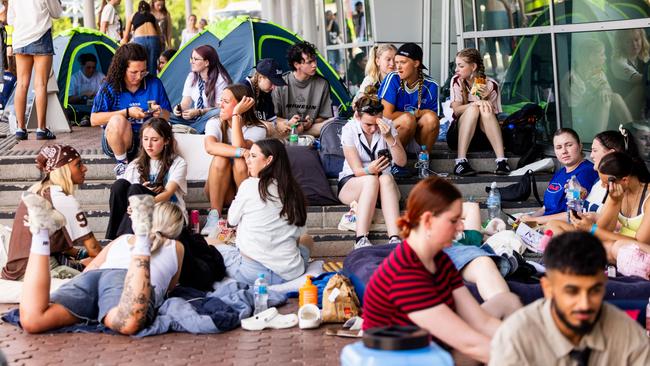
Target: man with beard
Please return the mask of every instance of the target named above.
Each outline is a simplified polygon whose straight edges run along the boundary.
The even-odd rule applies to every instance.
[[[543,259],[548,273],[540,280],[545,297],[534,302],[516,312],[502,323],[492,340],[490,365],[576,365],[580,366],[595,365],[650,365],[650,344],[641,327],[623,312],[611,305],[603,302],[607,279],[604,270],[607,263],[605,249],[597,238],[587,233],[573,232],[561,235],[553,239],[546,248]]]

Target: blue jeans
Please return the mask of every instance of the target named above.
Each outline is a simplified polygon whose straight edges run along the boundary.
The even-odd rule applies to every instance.
[[[15,54],[31,55],[54,55],[53,43],[52,34],[52,30],[50,29],[37,40],[25,46],[17,48],[14,51]]]
[[[475,259],[482,256],[487,256],[493,259],[502,276],[506,276],[510,271],[511,266],[507,259],[500,256],[496,255],[489,245],[485,244],[479,248],[475,246],[459,244],[454,241],[454,245],[443,250],[450,258],[459,272],[468,264]]]
[[[192,127],[196,130],[198,134],[204,134],[206,125],[208,120],[212,118],[219,117],[220,109],[216,108],[209,111],[201,116],[191,120],[186,120],[181,117],[178,117],[172,114],[170,118],[170,122],[173,126],[173,124],[181,124]]]
[[[253,285],[259,274],[264,274],[267,282],[270,285],[282,284],[288,281],[284,279],[260,263],[252,259],[243,256],[240,252],[238,248],[227,245],[219,245],[217,248],[223,257],[228,276],[229,276],[240,282]],[[308,262],[310,254],[309,249],[299,244],[299,250],[306,270],[308,266]]]
[[[160,37],[156,36],[137,36],[133,38],[133,42],[141,45],[146,49],[147,53],[147,69],[151,75],[157,75],[157,71],[158,59],[161,53]]]

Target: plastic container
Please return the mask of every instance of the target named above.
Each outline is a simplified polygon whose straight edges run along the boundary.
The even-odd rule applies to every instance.
[[[645,325],[646,329],[646,333],[647,337],[650,337],[650,299],[649,297],[648,303],[646,307],[646,321]]]
[[[299,290],[299,307],[308,304],[313,304],[318,306],[318,288],[312,284],[312,276],[308,275],[305,283]]]
[[[541,252],[544,252],[548,244],[552,238],[553,236],[553,231],[551,230],[546,230],[543,235],[539,242],[539,248]]]
[[[254,284],[254,315],[255,315],[267,309],[268,307],[268,293],[267,291],[268,285],[264,274],[259,274],[259,275]]]
[[[566,198],[567,214],[568,222],[571,222],[571,210],[575,210],[578,214],[582,212],[583,202],[581,195],[582,188],[576,176],[574,174],[569,180],[567,184],[566,193]]]
[[[433,365],[442,366],[453,365],[453,360],[450,354],[435,343],[431,343],[427,332],[417,327],[403,327],[394,326],[390,327],[374,328],[365,331],[363,340],[344,347],[341,354],[341,366],[390,366],[403,365],[416,366]]]
[[[192,231],[195,234],[199,234],[200,230],[199,221],[199,211],[197,210],[192,210],[191,212],[190,219]]]
[[[488,214],[489,220],[500,217],[501,205],[501,197],[496,182],[492,182],[486,204],[488,208]]]
[[[429,154],[427,150],[426,145],[422,145],[418,157],[419,178],[427,178],[429,175]]]
[[[299,137],[297,131],[297,124],[295,124],[291,126],[291,129],[288,141],[290,146],[294,146],[298,145]]]

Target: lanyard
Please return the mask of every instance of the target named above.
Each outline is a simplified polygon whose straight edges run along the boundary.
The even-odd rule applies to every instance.
[[[368,155],[369,156],[371,161],[375,159],[375,152],[377,148],[379,141],[379,139],[375,144],[371,150],[365,145],[362,138],[363,134],[364,133],[359,133],[358,136],[359,141],[361,145],[364,150]]]

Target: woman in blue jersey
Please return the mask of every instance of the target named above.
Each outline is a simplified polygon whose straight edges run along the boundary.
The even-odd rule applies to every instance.
[[[396,72],[389,73],[382,81],[378,95],[384,106],[384,117],[391,119],[398,132],[400,141],[405,148],[414,138],[419,145],[425,145],[429,153],[439,134],[439,120],[437,116],[438,108],[438,85],[422,71],[426,69],[422,62],[422,49],[414,43],[406,43],[399,48],[395,56]]]
[[[572,176],[576,176],[580,184],[585,190],[585,192],[589,192],[598,178],[598,174],[594,169],[594,164],[585,159],[582,152],[582,145],[576,132],[569,128],[561,128],[555,132],[553,139],[553,144],[556,157],[563,166],[563,168],[556,172],[550,182],[544,194],[544,206],[532,214],[522,216],[520,220],[526,222],[535,222],[538,224],[545,224],[552,219],[558,218],[553,214],[564,213],[566,210],[566,198],[565,185]]]

